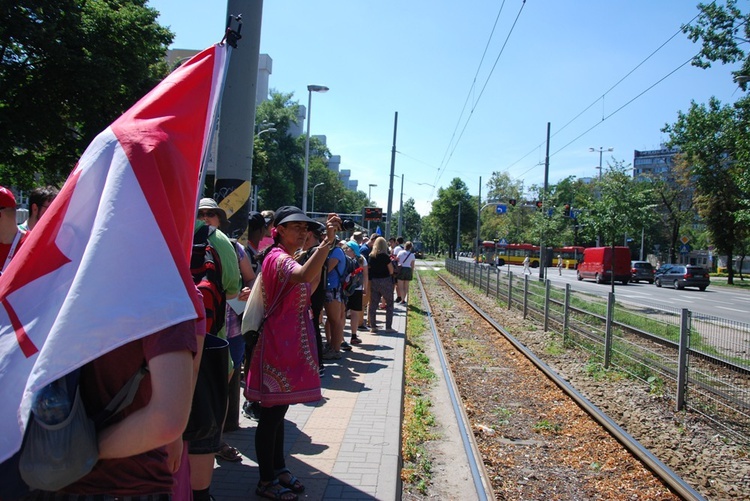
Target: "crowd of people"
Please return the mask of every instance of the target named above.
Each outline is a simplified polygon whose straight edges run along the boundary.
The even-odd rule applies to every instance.
[[[400,237],[387,240],[378,234],[343,232],[340,216],[330,213],[324,222],[313,220],[297,207],[286,206],[273,211],[249,212],[246,245],[231,239],[222,231],[228,227],[227,213],[214,199],[201,198],[195,220],[193,252],[198,244],[211,250],[216,271],[215,284],[221,295],[221,308],[210,302],[207,291],[202,293],[206,317],[170,326],[142,339],[127,344],[83,367],[80,386],[87,410],[103,409],[136,369],[145,365],[149,371],[132,404],[99,430],[100,459],[89,474],[56,493],[34,491],[26,498],[50,500],[83,499],[183,500],[208,501],[215,460],[242,461],[240,452],[222,439],[222,426],[200,439],[185,439],[182,433],[191,416],[191,394],[201,368],[201,355],[208,334],[227,340],[229,355],[225,375],[228,381],[241,376],[244,384],[242,413],[256,420],[255,451],[260,477],[255,494],[268,499],[295,500],[306,488],[287,467],[283,449],[285,416],[290,405],[319,401],[326,363],[340,363],[344,353],[365,342],[359,332],[393,333],[394,306],[406,304],[415,261],[412,244]],[[34,190],[29,197],[29,219],[18,226],[16,219],[16,199],[11,191],[0,186],[0,259],[4,270],[58,193],[52,186]],[[243,331],[243,311],[255,287],[261,287],[264,316],[256,336]],[[239,392],[239,386],[228,385],[222,392]],[[384,310],[384,323],[378,321],[379,310]],[[196,291],[201,291],[193,269]],[[219,395],[229,402],[229,395]]]

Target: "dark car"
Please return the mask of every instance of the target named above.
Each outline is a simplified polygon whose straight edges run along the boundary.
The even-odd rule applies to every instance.
[[[671,286],[677,289],[682,289],[685,287],[696,287],[703,291],[709,286],[710,280],[708,271],[699,266],[687,265],[664,265],[657,272],[654,279],[656,287],[667,286]]]
[[[640,281],[645,281],[652,284],[654,283],[654,269],[650,262],[644,261],[631,261],[631,282],[636,283]]]

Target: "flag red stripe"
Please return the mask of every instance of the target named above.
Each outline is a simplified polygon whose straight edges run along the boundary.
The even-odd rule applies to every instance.
[[[37,347],[33,343],[29,337],[16,313],[5,297],[0,300],[7,313],[15,332],[17,340],[22,351],[27,359],[39,351]]]

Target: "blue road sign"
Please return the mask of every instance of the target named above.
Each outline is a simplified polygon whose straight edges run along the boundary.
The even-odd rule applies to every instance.
[[[689,244],[682,244],[680,247],[680,251],[679,249],[680,254],[689,254],[689,253],[691,249]]]
[[[496,214],[503,214],[507,213],[507,205],[503,204],[497,204],[496,207]]]
[[[503,238],[499,240],[497,244],[499,246],[507,246],[508,244],[507,240],[504,238]]]

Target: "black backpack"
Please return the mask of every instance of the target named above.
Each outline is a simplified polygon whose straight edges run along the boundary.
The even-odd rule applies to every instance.
[[[226,297],[222,282],[222,270],[221,263],[218,253],[208,240],[209,236],[217,230],[213,226],[204,225],[194,235],[190,266],[194,282],[202,294],[206,313],[206,329],[208,333],[216,335],[224,325],[226,312]]]

